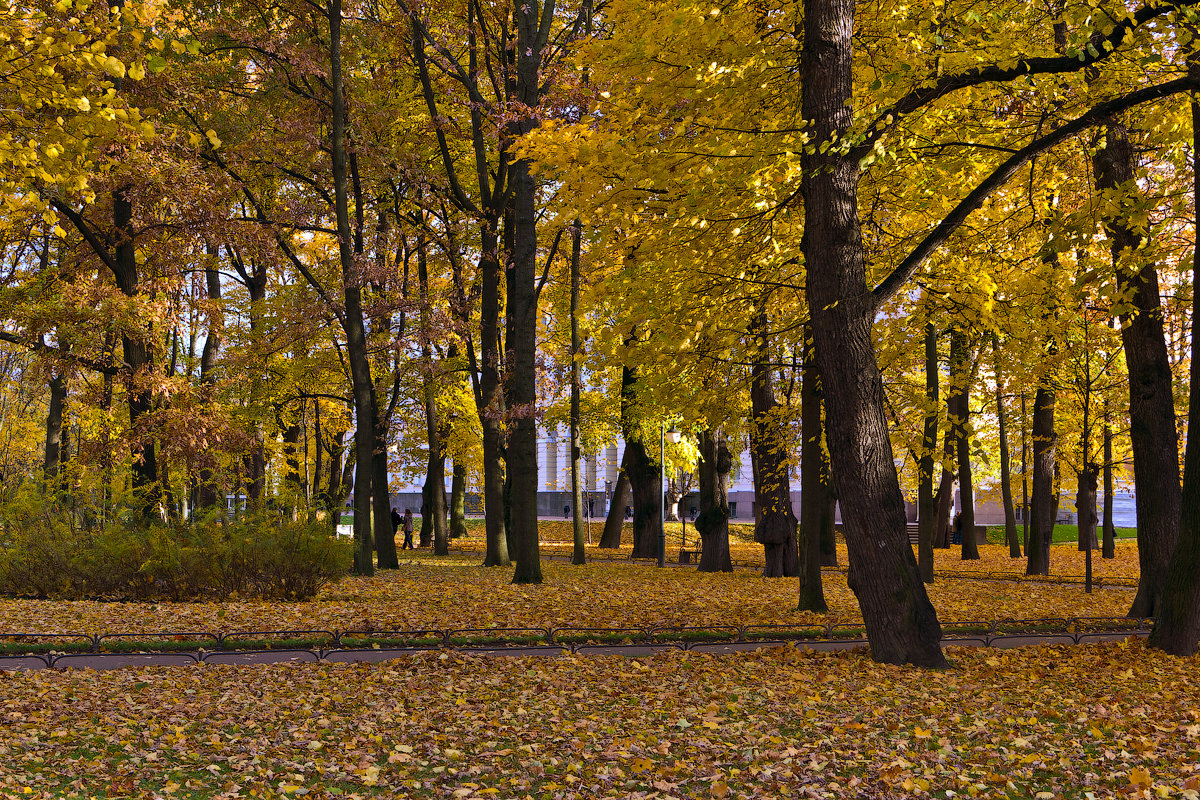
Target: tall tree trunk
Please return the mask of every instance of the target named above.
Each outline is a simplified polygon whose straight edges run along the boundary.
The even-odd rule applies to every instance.
[[[331,138],[332,172],[339,257],[344,294],[343,327],[347,336],[347,358],[350,368],[355,411],[356,470],[354,492],[354,532],[356,544],[354,571],[360,575],[373,575],[375,569],[371,518],[377,419],[375,394],[367,351],[361,285],[354,246],[356,238],[350,224],[345,141],[346,110],[341,61],[341,39],[342,9],[341,0],[330,0],[328,15],[330,31]],[[390,515],[374,522],[377,530],[384,526],[391,533]],[[394,557],[394,538],[380,537],[390,539]]]
[[[1114,494],[1112,438],[1113,438],[1108,401],[1104,400],[1103,456],[1103,479],[1104,493],[1102,558],[1111,559],[1115,558],[1115,526],[1113,516],[1113,492]]]
[[[1078,549],[1082,551],[1097,549],[1097,538],[1096,531],[1098,519],[1096,512],[1096,502],[1098,470],[1096,464],[1087,462],[1077,474],[1077,493],[1076,498],[1078,541]]]
[[[536,182],[527,159],[521,158],[512,162],[510,179],[513,192],[514,247],[509,271],[507,321],[508,396],[511,423],[508,456],[513,536],[517,549],[513,583],[522,584],[542,583],[537,520],[538,476],[536,418],[536,340],[538,293],[536,288],[537,254]],[[555,10],[555,0],[543,0],[543,3],[514,3],[516,38],[516,99],[530,112],[514,124],[517,135],[529,133],[537,127],[537,117],[531,112],[539,106],[541,61]]]
[[[493,220],[483,227],[479,267],[481,275],[480,352],[480,396],[481,406],[478,410],[482,432],[483,468],[483,499],[486,543],[485,566],[509,566],[510,560],[506,531],[504,418],[505,406],[501,381],[500,322],[501,263],[499,259],[498,240]]]
[[[625,507],[630,503],[630,483],[627,476],[628,450],[626,450],[618,473],[617,480],[613,486],[610,504],[606,517],[603,531],[598,547],[603,548],[620,548],[625,516]]]
[[[1003,392],[1003,384],[999,356],[999,343],[994,337],[992,341],[993,349],[995,380],[996,384],[995,395],[998,425],[1001,492],[1005,523],[1005,537],[1010,549],[1010,558],[1020,558],[1022,554],[1021,549],[1021,540],[1016,521],[1011,482],[1011,459],[1008,438],[1008,424]]]
[[[223,338],[224,319],[222,301],[220,274],[215,264],[210,263],[205,266],[205,277],[208,300],[208,325],[200,363],[200,379],[203,401],[206,406],[211,406],[216,382],[215,368]],[[206,461],[199,471],[197,483],[196,506],[203,510],[215,509],[222,502],[212,464]],[[215,259],[219,250],[211,247],[209,255]]]
[[[764,577],[793,577],[798,574],[797,521],[791,505],[787,450],[771,382],[770,349],[767,333],[768,320],[765,313],[760,311],[751,321],[750,330],[756,349],[751,370],[751,408],[750,443],[754,481],[755,503],[755,540],[764,546]]]
[[[427,500],[428,516],[423,510],[422,531],[422,546],[426,546],[425,533],[428,518],[432,526],[433,549],[435,555],[449,555],[449,535],[444,480],[445,461],[444,446],[436,399],[436,376],[430,341],[432,335],[431,310],[426,244],[423,236],[418,239],[417,256],[420,305],[421,347],[423,365],[423,394],[427,439],[430,456],[426,484],[429,489]]]
[[[581,443],[580,439],[581,417],[581,376],[580,372],[581,346],[578,315],[579,311],[581,245],[581,222],[577,217],[572,227],[572,249],[570,267],[570,323],[571,329],[570,408],[570,448],[573,520],[573,545],[572,564],[579,565],[586,563],[585,542],[585,528],[581,471]]]
[[[1120,293],[1129,297],[1134,310],[1121,315],[1121,335],[1129,376],[1130,398],[1130,438],[1133,451],[1140,575],[1137,594],[1129,611],[1131,617],[1154,616],[1163,590],[1169,561],[1178,541],[1182,504],[1178,458],[1179,447],[1172,390],[1172,376],[1165,339],[1156,266],[1140,255],[1143,236],[1122,210],[1105,221]],[[1113,119],[1106,126],[1105,145],[1094,157],[1097,190],[1120,201],[1116,208],[1123,208],[1139,199],[1134,170],[1134,155],[1125,126]]]
[[[144,419],[154,408],[152,391],[145,385],[153,368],[153,357],[148,332],[131,333],[125,330],[122,334],[124,361],[128,368],[127,387],[131,431],[138,437],[134,446],[134,461],[132,469],[132,483],[142,517],[148,519],[156,516],[162,489],[157,483],[158,471],[154,439],[149,433],[141,431]],[[123,188],[112,192],[114,221],[117,240],[114,250],[114,277],[122,293],[131,298],[138,296],[140,291],[133,222],[133,205]]]
[[[1193,289],[1190,341],[1190,375],[1188,422],[1184,459],[1181,521],[1178,542],[1169,565],[1149,642],[1150,646],[1176,655],[1187,656],[1195,654],[1200,636],[1200,546],[1200,419],[1200,300]],[[1193,97],[1190,107],[1192,123],[1193,208],[1195,215],[1193,231],[1195,241],[1200,242],[1200,117],[1200,103]],[[1193,50],[1188,57],[1188,77],[1200,78],[1200,55]],[[1195,248],[1192,273],[1193,288],[1200,277],[1200,248]]]
[[[956,430],[956,440],[960,498],[961,548],[961,560],[976,560],[980,559],[976,535],[972,469],[970,461],[970,406],[969,395],[973,372],[971,348],[966,334],[957,330],[951,330],[951,367],[954,375],[951,399],[955,406],[953,424]]]
[[[935,498],[936,506],[936,514],[934,548],[949,548],[951,544],[951,520],[954,503],[955,472],[951,467],[955,463],[957,449],[953,426],[949,424],[943,434],[943,465]],[[948,419],[952,414],[952,405],[949,397],[946,402]]]
[[[657,558],[657,538],[661,523],[663,497],[660,466],[651,460],[644,442],[634,424],[633,414],[637,377],[634,368],[627,366],[622,371],[621,407],[622,434],[625,442],[625,447],[622,470],[630,485],[633,509],[633,558]]]
[[[871,336],[877,303],[867,288],[857,200],[858,162],[839,147],[816,147],[845,139],[851,129],[853,0],[804,0],[804,42],[801,57],[802,115],[814,147],[802,152],[804,215],[803,250],[807,267],[807,298],[812,317],[814,344],[825,396],[838,399],[826,407],[826,433],[834,482],[841,508],[850,561],[851,584],[861,609],[873,658],[882,662],[941,667],[946,663],[940,647],[941,626],[927,595],[907,538],[905,508],[894,463],[885,412],[884,391]]]
[[[1046,376],[1038,387],[1035,397],[1032,426],[1033,458],[1032,496],[1030,506],[1030,532],[1027,547],[1027,562],[1026,575],[1050,575],[1049,556],[1053,534],[1055,513],[1054,494],[1054,481],[1056,454],[1055,411],[1056,397],[1051,378]]]
[[[829,501],[831,494],[825,464],[826,456],[822,442],[823,436],[822,409],[819,372],[811,345],[811,340],[806,330],[801,389],[801,418],[802,432],[801,455],[801,518],[799,527],[798,564],[798,610],[827,611],[821,576],[822,556],[822,534],[827,522],[832,529],[832,505]],[[836,566],[836,547],[833,560]]]
[[[454,459],[452,470],[452,484],[450,504],[450,539],[465,537],[468,533],[465,519],[466,515],[465,510],[467,474],[466,464]]]
[[[934,542],[937,525],[937,502],[933,487],[939,415],[939,378],[937,344],[937,332],[932,322],[926,322],[924,339],[926,391],[926,412],[924,416],[922,447],[918,468],[918,566],[923,580],[928,584],[934,581]]]
[[[1031,510],[1029,495],[1028,450],[1028,440],[1027,433],[1029,429],[1025,391],[1021,395],[1021,440],[1022,502],[1022,531],[1024,548],[1028,549]]]
[[[67,394],[67,381],[62,371],[55,370],[49,382],[50,394],[45,429],[45,438],[43,468],[45,487],[49,494],[58,491],[58,481],[62,466],[63,420]]]
[[[700,508],[694,524],[702,540],[702,550],[698,568],[699,572],[732,572],[729,544],[728,476],[732,465],[732,458],[722,429],[713,430],[709,429],[702,432],[699,437],[700,460],[697,466],[699,480]]]

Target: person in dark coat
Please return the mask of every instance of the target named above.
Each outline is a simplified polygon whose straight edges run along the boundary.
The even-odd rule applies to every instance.
[[[952,544],[957,545],[962,543],[962,516],[961,512],[954,516],[953,523],[953,527]]]
[[[413,536],[413,517],[411,508],[406,508],[403,517],[403,521],[404,541],[401,549],[414,549]]]
[[[390,516],[393,532],[393,540],[399,530],[399,529],[403,519],[397,508],[393,507],[391,510]]]

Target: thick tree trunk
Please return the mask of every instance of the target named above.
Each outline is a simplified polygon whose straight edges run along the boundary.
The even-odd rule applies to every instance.
[[[729,531],[728,478],[732,463],[732,458],[722,429],[702,431],[699,438],[700,461],[697,466],[699,479],[700,509],[694,525],[702,540],[702,551],[698,568],[699,572],[732,572],[728,535]]]
[[[770,351],[767,335],[767,319],[765,313],[758,313],[751,322],[750,335],[755,340],[756,352],[751,370],[751,407],[750,444],[754,482],[755,504],[755,540],[764,546],[764,577],[793,577],[798,574],[797,521],[791,505],[788,454],[771,382]]]
[[[448,555],[448,545],[449,533],[447,519],[447,503],[445,489],[445,461],[439,446],[437,454],[431,453],[428,463],[426,479],[423,489],[423,498],[422,519],[420,537],[420,547],[432,546],[435,555]]]
[[[204,402],[209,405],[213,401],[212,394],[215,387],[216,377],[215,373],[216,361],[223,339],[224,315],[223,317],[220,274],[215,265],[207,265],[205,271],[206,285],[209,304],[207,311],[208,317],[208,328],[201,356],[200,371],[200,382],[204,392]],[[197,482],[196,507],[204,510],[216,508],[222,499],[216,482],[216,478],[211,464],[207,463],[200,469]],[[215,257],[220,249],[213,249],[210,254]]]
[[[625,518],[625,509],[630,501],[630,484],[627,476],[628,450],[624,454],[616,482],[612,490],[612,495],[601,538],[598,547],[603,548],[620,548]]]
[[[1096,533],[1098,518],[1096,512],[1096,503],[1098,471],[1095,464],[1087,463],[1084,468],[1077,473],[1077,493],[1076,498],[1078,541],[1078,550],[1083,551],[1097,548],[1097,537]]]
[[[1133,452],[1140,576],[1137,594],[1129,611],[1131,617],[1154,616],[1163,590],[1168,564],[1178,541],[1182,504],[1178,458],[1179,449],[1172,390],[1172,376],[1165,340],[1156,265],[1139,256],[1143,234],[1132,227],[1124,212],[1118,212],[1105,221],[1116,271],[1118,291],[1129,297],[1134,311],[1121,315],[1121,335],[1129,376],[1130,398],[1130,439]],[[1120,208],[1137,199],[1138,189],[1134,181],[1134,155],[1125,126],[1112,120],[1106,127],[1105,146],[1094,156],[1097,190],[1121,200]]]
[[[812,347],[807,343],[803,352],[804,359],[801,388],[801,418],[802,432],[801,455],[801,518],[799,527],[798,564],[798,610],[827,611],[821,576],[822,556],[822,536],[826,523],[832,529],[832,503],[825,465],[820,377]],[[834,549],[834,565],[836,565],[836,549]],[[806,343],[811,338],[806,334]]]
[[[284,479],[285,495],[283,499],[290,513],[294,511],[301,496],[301,481],[299,444],[303,428],[297,423],[293,422],[283,426],[282,439],[285,466]]]
[[[510,560],[506,529],[504,434],[503,422],[505,406],[501,382],[500,341],[500,321],[501,263],[498,256],[498,241],[493,223],[487,223],[483,229],[479,267],[481,275],[480,352],[480,396],[481,406],[478,410],[482,432],[483,466],[483,492],[486,546],[484,566],[509,566]]]
[[[1004,401],[998,350],[998,343],[993,339],[994,368],[996,385],[995,396],[998,425],[1000,468],[1001,492],[1005,523],[1005,537],[1010,549],[1010,558],[1020,558],[1022,554],[1021,549],[1021,538],[1017,526],[1011,484],[1011,459],[1008,438],[1007,414]]]
[[[576,219],[571,229],[572,241],[572,250],[570,266],[570,321],[571,331],[570,402],[570,444],[573,526],[573,545],[572,564],[579,565],[586,563],[585,540],[585,528],[581,471],[581,375],[581,343],[578,317],[580,294],[581,221]]]
[[[1056,436],[1054,424],[1056,397],[1048,376],[1038,388],[1035,396],[1032,426],[1033,460],[1032,495],[1030,506],[1030,531],[1027,549],[1027,562],[1026,575],[1050,575],[1049,556],[1053,533],[1055,512],[1054,493],[1054,482],[1056,451]]]
[[[58,492],[58,482],[62,467],[64,434],[63,423],[67,394],[67,382],[63,373],[56,370],[49,382],[49,395],[45,432],[43,471],[46,491],[50,493]]]
[[[1150,646],[1176,655],[1187,656],[1194,654],[1200,641],[1200,552],[1200,304],[1194,290],[1191,324],[1190,378],[1188,422],[1184,461],[1181,520],[1178,543],[1172,555],[1156,611],[1155,622],[1149,641]],[[1192,149],[1194,221],[1193,235],[1200,238],[1200,119],[1200,103],[1193,99],[1190,106],[1193,131]],[[1189,77],[1200,77],[1200,55],[1192,52],[1188,60]],[[1192,273],[1193,288],[1200,277],[1200,248],[1195,248]]]
[[[926,412],[924,418],[922,448],[918,466],[918,568],[925,583],[932,583],[934,579],[934,542],[937,525],[937,502],[933,487],[939,415],[939,377],[937,343],[937,332],[932,322],[926,322],[924,338],[926,383]]]
[[[453,463],[452,470],[452,485],[450,503],[450,528],[449,535],[451,539],[464,537],[468,534],[465,518],[467,471],[466,465],[456,459]]]
[[[961,546],[961,560],[976,560],[980,559],[975,530],[975,522],[972,469],[970,461],[970,427],[969,423],[970,409],[969,394],[973,371],[969,342],[965,333],[955,330],[951,334],[951,362],[953,374],[953,386],[950,399],[954,405],[953,424],[956,430],[956,443],[960,498]]]
[[[807,268],[807,297],[812,316],[814,344],[825,396],[838,399],[826,405],[826,433],[834,483],[841,506],[850,562],[851,583],[861,608],[873,659],[883,662],[939,667],[947,663],[940,648],[941,626],[925,591],[907,536],[905,511],[885,416],[884,391],[871,336],[877,306],[867,287],[857,203],[858,162],[838,147],[816,147],[844,139],[851,128],[853,0],[804,0],[804,41],[801,60],[802,117],[810,122],[808,130],[814,149],[802,153],[804,213],[803,249]]]
[[[508,273],[507,298],[507,396],[510,414],[510,433],[508,454],[512,531],[516,549],[513,582],[519,584],[542,583],[537,518],[538,478],[536,416],[536,341],[538,296],[536,288],[537,252],[536,182],[527,159],[517,159],[511,165],[510,181],[513,192],[514,247]],[[543,4],[515,3],[513,13],[516,31],[516,99],[531,111],[513,125],[518,135],[529,133],[538,126],[537,117],[531,112],[539,105],[541,61],[555,7],[555,0],[543,0]]]
[[[661,519],[663,497],[660,468],[658,464],[651,460],[642,441],[626,437],[625,446],[625,470],[631,490],[634,515],[633,522],[633,558],[657,558],[658,550],[657,545]]]

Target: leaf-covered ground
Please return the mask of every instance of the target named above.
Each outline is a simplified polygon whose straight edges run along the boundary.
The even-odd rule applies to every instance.
[[[937,797],[1196,797],[1200,779],[1200,684],[1193,679],[1200,662],[1157,654],[1134,642],[1010,651],[954,650],[954,669],[934,672],[877,665],[860,653],[814,654],[783,648],[730,656],[677,651],[639,660],[616,657],[506,658],[432,652],[378,665],[212,666],[0,673],[0,797],[212,797],[614,798]]]
[[[797,612],[794,579],[764,579],[751,569],[728,574],[701,574],[690,568],[657,569],[644,564],[595,562],[578,568],[558,559],[544,562],[545,584],[538,586],[512,586],[510,568],[483,568],[474,554],[458,553],[441,559],[420,551],[398,570],[381,572],[372,578],[348,578],[328,587],[315,601],[291,603],[234,600],[218,603],[139,603],[0,599],[0,632],[107,634],[179,631],[351,630],[355,629],[396,630],[428,628],[676,626],[772,624],[799,625],[857,623],[861,618],[843,572],[826,571],[823,578],[829,615]],[[1088,596],[1078,584],[1031,581],[989,581],[943,578],[928,588],[942,621],[951,621],[1124,615],[1133,597],[1130,588],[1103,586]],[[1137,563],[1134,548],[1121,547],[1118,561],[1102,563],[1110,575]],[[989,546],[982,563],[1012,565]],[[1055,561],[1064,562],[1075,550],[1055,550]]]

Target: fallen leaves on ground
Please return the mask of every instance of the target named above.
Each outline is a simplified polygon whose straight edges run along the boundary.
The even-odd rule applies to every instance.
[[[1198,660],[1169,657],[1133,641],[1072,647],[950,651],[955,668],[940,672],[876,665],[863,653],[815,654],[788,647],[727,656],[677,651],[649,657],[484,658],[436,651],[375,665],[306,664],[241,667],[212,666],[1,673],[0,797],[87,797],[534,798],[967,797],[1197,797],[1200,684],[1193,680]]]
[[[689,568],[658,569],[644,564],[595,562],[580,567],[548,559],[544,565],[545,584],[513,586],[510,568],[483,568],[474,557],[437,558],[422,552],[393,571],[382,571],[370,578],[346,578],[328,587],[316,600],[304,602],[141,603],[0,599],[0,632],[84,633],[88,634],[300,630],[392,630],[515,627],[552,628],[573,626],[586,628],[754,625],[852,625],[862,621],[856,601],[847,587],[845,572],[827,571],[822,580],[830,612],[826,615],[797,611],[795,579],[767,579],[750,570],[705,575]],[[1104,586],[1088,596],[1079,585],[1015,581],[985,581],[945,578],[927,588],[942,621],[1123,616],[1133,598],[1131,589]]]

